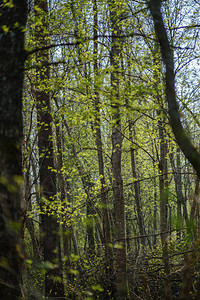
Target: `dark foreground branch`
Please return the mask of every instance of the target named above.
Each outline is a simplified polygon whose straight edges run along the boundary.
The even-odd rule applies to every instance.
[[[170,46],[163,20],[161,9],[161,2],[163,1],[157,0],[151,0],[147,1],[153,18],[155,33],[157,38],[160,45],[162,59],[165,65],[166,69],[165,79],[166,81],[166,98],[168,105],[169,114],[171,126],[176,139],[178,144],[185,156],[189,161],[192,165],[196,171],[198,176],[200,177],[200,155],[196,148],[192,144],[190,139],[183,127],[180,118],[179,110],[178,105],[176,98],[175,85],[175,80],[174,65],[173,52]]]

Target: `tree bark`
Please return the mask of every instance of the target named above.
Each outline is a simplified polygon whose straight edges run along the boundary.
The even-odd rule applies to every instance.
[[[12,0],[13,6],[9,7],[6,2],[1,1],[0,28],[0,240],[0,299],[18,299],[22,296],[20,287],[23,257],[20,243],[21,221],[22,214],[21,207],[21,203],[22,197],[21,193],[22,175],[22,155],[21,151],[23,131],[22,118],[22,94],[24,71],[24,62],[25,58],[24,43],[24,28],[26,24],[27,12],[27,2],[23,0]]]
[[[120,36],[120,29],[117,20],[116,16],[118,11],[116,3],[114,1],[110,1],[109,5],[110,5],[111,37],[112,36],[111,48],[110,57],[110,64],[112,69],[111,74],[111,99],[112,119],[113,123],[112,134],[112,164],[113,186],[114,215],[115,221],[115,236],[116,240],[119,245],[116,255],[116,283],[117,295],[116,299],[122,300],[127,298],[128,294],[127,271],[127,255],[126,234],[125,211],[125,204],[123,190],[123,183],[121,171],[121,167],[122,145],[123,137],[121,133],[120,106],[119,83],[119,77],[118,72],[120,67],[119,63],[120,59],[120,41],[118,37]]]
[[[51,266],[46,268],[45,279],[45,296],[58,297],[64,297],[64,288],[59,256],[60,254],[60,247],[59,224],[57,219],[56,212],[52,207],[52,205],[55,201],[57,192],[54,156],[54,151],[52,126],[51,103],[51,98],[49,89],[45,82],[50,78],[49,59],[49,54],[48,50],[42,50],[37,53],[36,59],[39,66],[37,72],[37,84],[35,93],[37,110],[38,132],[39,165],[40,189],[41,187],[40,203],[42,215],[41,220],[42,243],[44,260],[46,264],[51,264]],[[43,26],[38,25],[36,26],[35,37],[39,47],[43,47],[49,44],[49,37],[45,32],[48,28],[47,20],[48,10],[47,0],[35,0],[35,4],[39,9],[35,10],[36,23],[39,19]],[[41,88],[41,84],[46,87]]]

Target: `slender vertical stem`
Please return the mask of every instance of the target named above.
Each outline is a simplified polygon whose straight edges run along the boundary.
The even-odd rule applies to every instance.
[[[111,98],[112,120],[113,124],[112,133],[112,164],[113,186],[114,213],[115,221],[115,234],[117,242],[119,245],[116,255],[116,277],[117,299],[123,300],[127,298],[128,291],[127,276],[127,257],[126,234],[125,211],[125,203],[123,191],[123,183],[121,171],[121,167],[122,145],[123,138],[121,132],[120,102],[119,85],[120,54],[120,29],[118,24],[117,15],[119,11],[115,1],[110,1],[110,11],[111,33],[112,38],[111,47],[110,57],[111,73]]]

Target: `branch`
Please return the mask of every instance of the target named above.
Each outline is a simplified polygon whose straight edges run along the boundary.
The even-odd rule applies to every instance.
[[[83,44],[83,42],[91,41],[95,40],[99,38],[112,38],[112,35],[105,35],[101,34],[103,35],[97,35],[93,37],[84,37],[82,41],[78,41],[73,43],[65,43],[53,44],[46,46],[42,47],[38,47],[31,50],[26,50],[25,56],[25,60],[26,59],[31,55],[40,51],[42,51],[50,49],[55,47],[70,46],[76,46],[82,44]],[[146,38],[153,40],[154,40],[152,37],[144,34],[138,33],[133,32],[133,33],[126,34],[120,35],[116,35],[116,38],[120,38],[133,37],[138,36]]]
[[[28,51],[27,49],[26,54],[26,60],[30,54],[31,55],[40,51],[44,51],[55,47],[70,46],[76,46],[81,44],[81,42],[78,42],[78,41],[74,43],[65,43],[53,44],[46,46],[42,47],[38,47],[34,49]]]
[[[178,144],[185,156],[189,161],[192,165],[200,178],[200,155],[196,148],[192,144],[190,139],[183,127],[180,119],[179,110],[178,104],[176,99],[175,84],[174,60],[173,56],[173,52],[170,46],[163,20],[161,9],[161,0],[151,0],[146,2],[148,4],[153,18],[155,33],[159,43],[161,51],[162,59],[165,65],[166,69],[165,77],[166,85],[166,98],[168,105],[169,116],[172,129]]]

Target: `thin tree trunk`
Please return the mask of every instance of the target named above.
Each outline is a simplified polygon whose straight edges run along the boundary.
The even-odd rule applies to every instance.
[[[172,153],[169,155],[173,173],[174,177],[175,187],[177,198],[177,214],[178,222],[181,222],[182,216],[182,211],[181,207],[183,206],[183,214],[186,221],[188,220],[188,214],[185,200],[183,195],[182,188],[181,170],[180,161],[180,148],[178,148],[176,158],[177,166],[176,168],[175,163],[174,154]]]
[[[60,129],[59,121],[57,119],[56,126],[56,132],[57,154],[57,176],[60,195],[60,199],[62,208],[61,211],[63,212],[61,216],[62,224],[61,228],[60,229],[62,236],[63,247],[61,247],[63,254],[64,258],[65,256],[65,261],[64,266],[62,262],[61,262],[64,268],[62,268],[66,271],[66,275],[67,281],[68,283],[73,281],[73,277],[71,273],[70,275],[71,259],[70,255],[71,253],[71,245],[74,237],[73,236],[73,229],[72,225],[69,225],[68,222],[70,222],[70,215],[69,210],[71,203],[70,190],[70,186],[69,182],[65,180],[65,176],[63,172],[63,157],[62,153],[63,143],[62,133]],[[67,297],[71,298],[69,299],[74,299],[74,293],[71,291],[69,291]],[[75,246],[74,251],[77,256],[78,254],[77,246],[75,243]]]
[[[186,223],[188,220],[188,214],[186,202],[186,198],[184,198],[182,190],[182,184],[181,167],[181,151],[179,147],[177,149],[176,155],[177,171],[177,195],[180,199],[180,201],[183,206],[183,215],[185,219]]]
[[[165,274],[165,287],[164,294],[165,300],[170,300],[172,296],[171,295],[171,285],[170,280],[168,276],[170,273],[169,255],[168,252],[168,240],[167,242],[168,235],[167,231],[168,231],[167,209],[168,203],[168,180],[167,171],[168,173],[167,164],[167,142],[165,141],[164,130],[163,126],[162,121],[159,121],[159,127],[160,149],[160,160],[159,164],[160,170],[159,182],[160,192],[160,221],[161,239],[163,255],[164,268]]]
[[[157,230],[157,209],[158,211],[157,204],[157,191],[156,174],[157,171],[156,168],[154,161],[153,162],[153,173],[154,177],[153,181],[154,191],[154,202],[153,219],[153,233],[155,234]],[[152,147],[153,157],[156,162],[155,158],[154,143],[152,143]],[[154,235],[153,240],[153,246],[156,247],[156,235]]]
[[[138,222],[139,228],[139,232],[141,236],[144,236],[145,234],[144,222],[141,205],[141,200],[140,185],[139,181],[136,179],[138,179],[136,170],[135,151],[133,146],[131,146],[131,165],[133,178],[134,182],[135,198],[136,207]],[[130,140],[133,141],[133,137],[134,131],[133,125],[130,120],[129,123],[129,132]],[[141,242],[144,250],[145,244],[145,238],[141,238]]]
[[[190,231],[192,231],[195,237],[197,236],[196,227],[197,224],[199,228],[199,224],[196,223],[199,222],[199,184],[200,180],[198,176],[196,176],[195,185],[195,190],[193,199],[193,203],[192,204],[190,217],[191,223],[192,228],[190,228]]]
[[[119,69],[120,49],[120,41],[118,37],[120,36],[120,29],[117,23],[116,14],[117,9],[118,9],[116,4],[114,1],[110,1],[109,5],[110,10],[111,32],[112,37],[110,59],[110,64],[112,68],[111,75],[111,99],[112,119],[113,123],[112,134],[112,164],[113,186],[114,213],[115,223],[115,234],[116,240],[119,245],[116,255],[116,284],[117,294],[116,299],[122,300],[127,298],[128,293],[127,272],[127,257],[126,234],[125,211],[125,204],[123,192],[123,182],[121,172],[122,139],[123,140],[121,132],[120,107],[119,100],[120,100],[119,91],[119,77],[118,73]]]
[[[24,212],[24,223],[25,223],[22,229],[22,234],[24,239],[24,235],[25,225],[26,227],[29,232],[31,239],[32,243],[33,255],[34,261],[37,262],[41,261],[41,257],[39,247],[39,242],[35,234],[34,222],[33,221],[31,218],[27,217],[27,211],[31,211],[32,210],[30,193],[31,193],[30,178],[30,161],[27,167],[27,170],[24,177],[24,200],[26,208]]]
[[[93,1],[94,23],[94,31],[93,29],[94,37],[94,83],[95,105],[95,128],[96,138],[95,140],[98,153],[98,158],[99,176],[101,184],[101,199],[103,206],[103,229],[105,241],[105,266],[107,282],[106,292],[110,293],[111,292],[114,296],[113,275],[114,271],[113,270],[113,251],[111,245],[111,228],[109,212],[108,205],[108,194],[106,190],[105,176],[104,172],[104,168],[103,149],[101,133],[100,107],[100,102],[98,90],[98,82],[97,78],[98,74],[98,62],[97,57],[98,53],[97,32],[98,24],[97,1],[95,0]]]

